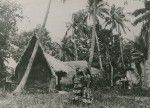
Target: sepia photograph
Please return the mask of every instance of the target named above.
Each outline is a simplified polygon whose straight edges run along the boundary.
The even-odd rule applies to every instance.
[[[0,0],[0,108],[150,108],[150,0]]]

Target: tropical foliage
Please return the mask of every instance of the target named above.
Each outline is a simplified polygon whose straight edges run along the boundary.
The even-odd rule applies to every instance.
[[[150,7],[149,9],[150,5],[150,1],[149,0],[145,0],[145,7],[146,8],[138,9],[134,12],[133,13],[134,16],[137,17],[139,17],[134,21],[133,25],[138,25],[136,24],[142,23],[141,33],[140,34],[136,41],[138,47],[141,51],[143,53],[144,57],[141,63],[143,63],[145,68],[141,71],[144,73],[143,82],[143,86],[150,87],[150,85],[149,80],[150,82],[149,73],[150,70],[149,69],[150,64],[149,66],[150,54],[150,45],[149,47],[150,41]]]
[[[22,18],[21,10],[20,6],[19,6],[16,4],[11,2],[5,1],[0,1],[0,65],[1,63],[0,68],[0,77],[5,76],[6,70],[5,64],[4,63],[9,56],[10,56],[9,49],[11,45],[10,42],[10,38],[14,36],[15,36],[17,29],[17,25],[16,27],[17,21],[17,20]]]

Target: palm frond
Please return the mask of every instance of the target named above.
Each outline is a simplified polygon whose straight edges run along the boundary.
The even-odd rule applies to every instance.
[[[126,34],[126,32],[125,27],[123,23],[119,23],[119,24],[121,27],[124,33]]]
[[[112,5],[110,10],[110,14],[114,14],[115,10],[116,10],[116,6],[114,5]]]
[[[117,25],[115,21],[113,22],[112,23],[111,30],[115,29],[116,27],[117,29]]]
[[[66,32],[65,33],[64,38],[66,38],[66,36],[67,36],[69,31],[70,31],[72,27],[71,23],[67,28]]]
[[[105,19],[105,15],[104,14],[100,12],[101,13],[99,13],[95,16],[101,17],[99,18]]]
[[[139,39],[140,39],[145,43],[143,44],[147,46],[146,43],[147,45],[146,40],[148,40],[148,38],[146,34],[148,34],[148,32],[149,22],[147,22],[143,24],[141,29],[141,33],[139,37]]]
[[[94,2],[94,0],[88,0],[88,4],[90,7],[93,6]],[[96,2],[96,4],[98,4],[104,0],[95,0]]]
[[[131,31],[129,27],[124,24],[123,24],[125,28],[129,31]]]
[[[145,21],[149,20],[150,16],[150,11],[149,11],[143,15],[135,20],[133,24],[133,25],[137,25],[137,24],[142,22]]]
[[[102,13],[108,15],[109,15],[109,9],[105,8],[98,8],[97,10],[97,14],[101,14]]]
[[[140,15],[141,14],[142,14],[146,13],[146,9],[144,8],[140,8],[142,9],[138,9],[133,12],[132,15],[136,17]]]
[[[109,19],[106,23],[104,28],[105,28],[110,25],[111,25],[112,21],[110,20]]]
[[[138,46],[142,51],[144,55],[144,58],[147,59],[148,53],[149,42],[148,39],[149,41],[148,28],[147,28],[149,24],[148,20],[147,22],[143,24],[141,30],[141,34],[137,37],[135,42],[136,42]]]
[[[100,2],[97,6],[97,8],[107,6],[108,6],[110,5],[106,2]]]

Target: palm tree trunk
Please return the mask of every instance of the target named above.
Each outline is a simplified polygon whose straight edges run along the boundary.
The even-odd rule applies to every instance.
[[[42,26],[42,28],[46,28],[45,27],[48,17],[49,13],[51,4],[51,0],[49,0],[48,6],[46,12],[44,20]]]
[[[146,85],[145,78],[145,62],[143,63],[144,62],[140,63],[141,71],[141,79],[140,77],[141,81],[141,87],[145,88],[143,87]]]
[[[114,85],[113,78],[114,80],[114,73],[113,69],[114,71],[112,64],[110,60],[111,73],[111,87],[115,86]]]
[[[72,30],[73,34],[72,32],[74,41],[73,43],[74,45],[75,57],[75,61],[79,60],[78,59],[78,54],[76,41],[77,41],[75,34],[75,30]]]
[[[75,54],[75,61],[79,60],[78,59],[78,54],[76,42],[76,38],[74,41]]]
[[[114,69],[112,65],[109,52],[107,46],[106,48],[106,52],[108,59],[110,67],[110,72],[111,70],[110,76],[110,80],[111,82],[110,83],[112,88],[114,84],[113,82],[114,74]]]
[[[120,46],[120,50],[121,60],[123,65],[123,69],[125,69],[125,67],[123,55],[123,49],[122,44],[121,33],[120,26],[118,24],[118,28],[119,38]]]
[[[96,34],[96,39],[98,51],[99,62],[100,68],[102,71],[104,70],[102,65],[102,61],[100,53],[100,46],[99,45],[98,36]]]
[[[125,67],[123,55],[123,52],[122,41],[120,37],[120,50],[121,60],[123,65],[123,69],[125,69]]]
[[[59,59],[62,60],[62,56],[63,56],[62,52],[62,48],[60,46],[59,53]]]
[[[96,33],[96,0],[94,0],[94,12],[92,16],[93,22],[92,35],[91,46],[90,51],[89,64],[88,65],[90,71],[91,69],[91,67],[93,59],[94,53],[95,43],[95,39],[97,34]]]

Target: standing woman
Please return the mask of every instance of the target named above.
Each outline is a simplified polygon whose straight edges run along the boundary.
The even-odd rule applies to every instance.
[[[84,85],[83,96],[83,100],[82,98],[83,103],[87,104],[91,104],[93,99],[91,90],[92,76],[88,68],[85,70],[84,81]]]
[[[74,86],[73,90],[74,96],[73,100],[76,104],[80,104],[80,103],[82,100],[83,95],[83,91],[84,85],[83,86],[84,82],[84,75],[82,71],[81,70],[80,71],[78,67],[76,70],[76,73],[73,77],[73,86]]]

